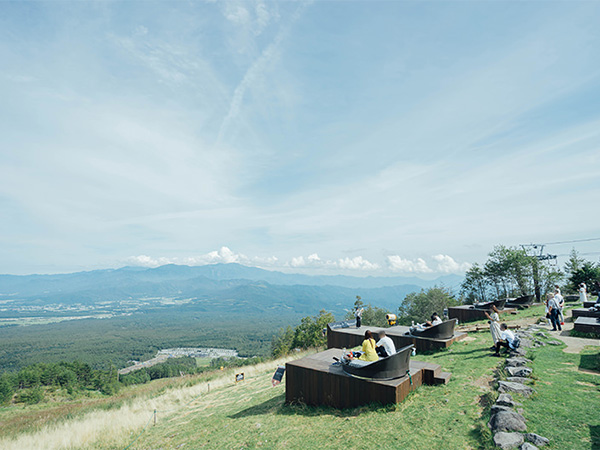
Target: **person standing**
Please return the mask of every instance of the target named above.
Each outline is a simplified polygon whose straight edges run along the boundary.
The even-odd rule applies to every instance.
[[[559,317],[559,308],[558,303],[556,299],[556,295],[552,296],[554,297],[549,298],[548,303],[548,308],[550,315],[550,319],[553,327],[552,332],[557,330],[562,331],[561,324]]]
[[[357,306],[355,311],[356,323],[356,327],[359,328],[361,327],[361,323],[363,311],[364,311],[362,307],[361,306]]]
[[[583,281],[579,286],[580,301],[582,304],[583,306],[583,303],[587,302],[587,292],[586,285]]]
[[[556,303],[558,310],[558,315],[560,320],[560,324],[564,326],[564,314],[563,316],[564,299],[562,295],[561,296],[561,291],[558,285],[555,285],[555,292],[554,299]]]
[[[500,338],[501,334],[498,309],[495,305],[492,305],[492,314],[488,314],[486,310],[485,314],[489,321],[490,326],[490,330],[492,337],[494,346],[493,347],[494,349]]]

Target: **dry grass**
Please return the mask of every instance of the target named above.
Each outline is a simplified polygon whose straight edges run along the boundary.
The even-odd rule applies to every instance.
[[[158,410],[158,417],[171,413],[189,404],[187,411],[193,411],[193,401],[213,389],[221,389],[234,384],[234,376],[236,372],[244,372],[247,379],[269,371],[273,371],[277,365],[299,356],[295,356],[253,366],[225,370],[216,377],[208,380],[204,377],[188,377],[179,381],[179,386],[167,388],[165,392],[153,397],[146,393],[139,397],[130,399],[121,406],[111,410],[97,410],[86,413],[81,417],[42,426],[39,430],[14,437],[4,437],[0,442],[0,447],[4,450],[42,449],[47,450],[99,448],[118,445],[132,440],[153,417],[153,410]],[[34,416],[52,415],[52,411],[35,411]],[[68,408],[63,407],[53,411],[67,414]],[[32,416],[28,414],[27,419],[31,420]],[[23,420],[22,416],[15,420]]]

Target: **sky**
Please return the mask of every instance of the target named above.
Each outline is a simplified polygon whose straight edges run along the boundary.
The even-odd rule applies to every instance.
[[[230,261],[275,270],[320,274],[435,276],[466,271],[472,264],[483,262],[494,246],[552,242],[543,251],[564,256],[574,247],[588,260],[600,260],[600,2],[596,1],[225,1],[49,1],[0,1],[0,274],[53,273],[137,265],[151,267],[169,263],[196,265]]]

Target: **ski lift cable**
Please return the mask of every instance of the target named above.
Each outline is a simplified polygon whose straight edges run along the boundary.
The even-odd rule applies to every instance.
[[[600,240],[600,236],[599,238],[591,238],[575,240],[566,241],[562,241],[552,242],[541,244],[536,244],[539,245],[554,245],[571,243],[584,242],[596,241]]]

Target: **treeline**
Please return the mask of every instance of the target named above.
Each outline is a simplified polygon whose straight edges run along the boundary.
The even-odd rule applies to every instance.
[[[69,396],[73,398],[86,393],[96,393],[109,396],[118,393],[122,387],[146,383],[155,379],[175,377],[213,371],[231,367],[238,367],[260,363],[265,359],[260,357],[246,358],[219,358],[211,359],[210,365],[199,367],[195,358],[187,357],[170,359],[154,366],[140,369],[118,377],[117,369],[113,367],[107,370],[99,369],[92,369],[89,364],[78,361],[30,365],[21,369],[17,373],[5,372],[0,375],[0,404],[16,403],[33,404],[39,403],[51,396]]]
[[[117,392],[119,388],[119,383],[116,378],[117,374],[116,369],[107,370],[94,370],[87,364],[76,361],[45,364],[36,364],[25,367],[15,373],[5,372],[0,375],[0,404],[7,404],[14,398],[14,402],[30,404],[38,403],[45,398],[46,393],[61,390],[69,395],[84,391],[97,391],[103,394],[111,395]]]
[[[541,260],[538,256],[529,254],[523,249],[498,245],[488,254],[488,258],[483,265],[475,264],[466,272],[465,279],[461,285],[461,293],[464,303],[472,303],[476,301],[484,301],[535,294],[538,301],[547,293],[554,290],[555,285],[560,285],[565,293],[577,293],[580,282],[585,282],[589,290],[594,289],[595,284],[600,282],[600,265],[580,258],[577,252],[573,249],[568,260],[562,269],[545,260]]]

